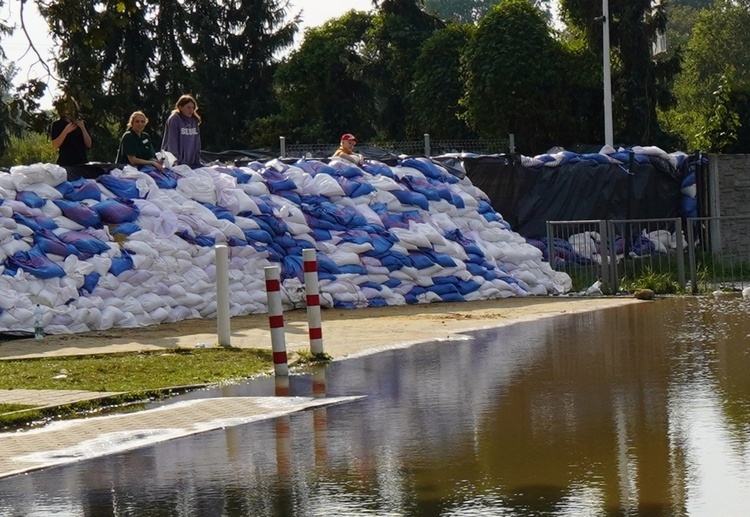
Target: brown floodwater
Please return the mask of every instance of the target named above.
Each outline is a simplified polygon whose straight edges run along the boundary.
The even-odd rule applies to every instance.
[[[312,409],[275,419],[235,426],[0,481],[0,515],[268,516],[527,516],[642,515],[745,516],[750,511],[750,299],[684,297],[560,317],[472,333],[464,340],[423,344],[333,363],[312,372],[294,372],[290,379],[290,396],[364,396],[352,402]],[[184,397],[272,396],[278,388],[272,379],[257,379],[246,383],[193,393]]]

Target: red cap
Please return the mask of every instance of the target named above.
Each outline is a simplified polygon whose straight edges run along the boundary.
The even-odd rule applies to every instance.
[[[341,137],[341,141],[354,141],[356,142],[357,140],[354,135],[350,134],[351,133],[346,133]]]

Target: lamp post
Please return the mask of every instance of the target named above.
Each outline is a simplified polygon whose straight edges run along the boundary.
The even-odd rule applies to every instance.
[[[613,129],[612,106],[611,77],[610,52],[609,16],[608,5],[608,0],[602,0],[603,42],[603,81],[604,103],[604,123],[605,145],[613,147]]]

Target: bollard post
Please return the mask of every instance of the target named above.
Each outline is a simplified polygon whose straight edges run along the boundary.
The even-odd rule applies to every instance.
[[[282,303],[280,291],[280,274],[278,266],[269,266],[264,268],[267,294],[269,319],[275,375],[288,376],[288,368],[284,329],[284,321]]]
[[[424,149],[425,157],[429,158],[431,155],[430,141],[430,137],[429,133],[425,133],[424,136]]]
[[[280,157],[282,158],[286,158],[286,140],[284,136],[279,136],[280,142]]]
[[[230,315],[229,288],[228,271],[228,248],[225,244],[215,245],[216,286],[217,314],[217,325],[218,345],[231,348]]]
[[[310,350],[313,355],[323,354],[322,325],[317,267],[316,250],[310,248],[303,250],[303,262],[308,322],[308,329],[310,345]]]

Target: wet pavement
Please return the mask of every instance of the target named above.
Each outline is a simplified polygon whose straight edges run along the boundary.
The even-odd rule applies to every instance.
[[[266,378],[188,393],[132,414],[90,419],[90,425],[106,430],[95,438],[80,437],[48,447],[43,454],[16,455],[16,459],[69,462],[23,476],[12,476],[0,481],[0,512],[23,508],[26,515],[252,516],[293,515],[496,516],[669,515],[744,517],[750,494],[750,433],[750,383],[746,374],[750,364],[750,301],[676,298],[478,331],[449,343],[437,341],[331,363],[320,372],[294,372],[284,397],[273,397],[277,384]],[[267,420],[251,412],[257,404],[276,417]],[[150,420],[131,426],[127,421],[145,414]],[[58,422],[56,432],[65,433],[69,422]],[[188,414],[192,419],[170,426]]]

